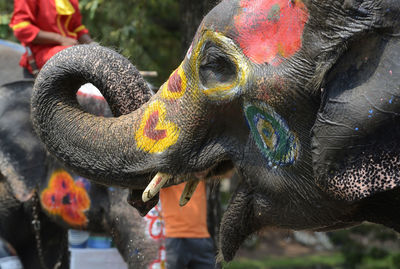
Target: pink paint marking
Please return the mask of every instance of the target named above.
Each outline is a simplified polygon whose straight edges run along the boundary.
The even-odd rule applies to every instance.
[[[301,48],[301,39],[305,23],[308,19],[308,12],[303,2],[298,0],[293,3],[288,4],[287,0],[242,0],[240,4],[241,9],[234,19],[235,26],[239,36],[236,39],[246,56],[256,63],[261,64],[266,62],[275,66],[279,65],[283,59],[291,56]]]
[[[181,82],[181,78],[178,73],[178,71],[177,69],[169,79],[168,82],[168,91],[178,93],[182,91]]]
[[[157,141],[162,139],[166,137],[167,136],[166,131],[167,130],[157,130],[155,129],[159,121],[159,113],[158,111],[154,111],[149,117],[144,128],[144,134],[149,138]]]

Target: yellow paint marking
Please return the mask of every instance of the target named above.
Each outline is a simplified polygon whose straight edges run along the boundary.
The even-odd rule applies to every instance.
[[[162,98],[167,99],[178,99],[182,97],[186,91],[187,83],[187,79],[184,71],[182,67],[183,61],[180,66],[171,74],[167,82],[164,83],[161,88],[161,94]],[[178,72],[175,76],[177,75],[180,79],[180,83],[179,88],[180,86],[180,91],[172,91],[168,88],[169,82],[172,79],[178,79],[174,77],[175,72]]]
[[[136,132],[135,137],[136,143],[138,148],[144,151],[151,153],[160,153],[164,151],[172,145],[173,145],[177,142],[180,132],[179,127],[175,124],[171,122],[165,120],[166,116],[166,111],[165,104],[158,100],[153,102],[147,107],[143,117],[138,131]]]
[[[249,72],[248,61],[241,51],[241,50],[232,40],[225,36],[220,33],[208,30],[203,33],[202,37],[198,43],[193,51],[191,59],[192,64],[195,66],[196,70],[193,71],[195,76],[196,84],[200,84],[200,82],[198,74],[201,62],[200,55],[202,55],[206,42],[211,41],[215,43],[227,54],[231,56],[230,58],[235,65],[237,74],[236,78],[230,83],[222,83],[216,87],[207,88],[203,86],[202,91],[205,94],[210,98],[215,100],[219,100],[230,99],[242,89],[247,80],[247,75]]]

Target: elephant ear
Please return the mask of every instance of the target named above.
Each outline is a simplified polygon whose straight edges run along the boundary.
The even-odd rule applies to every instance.
[[[345,53],[338,60],[326,76],[326,82],[322,90],[322,102],[312,133],[312,152],[314,172],[318,183],[325,191],[336,198],[348,201],[356,201],[400,186],[400,43],[399,39],[375,34],[371,34],[363,38],[352,42]]]
[[[45,168],[46,153],[41,143],[36,137],[31,124],[30,115],[30,98],[33,85],[33,81],[16,81],[0,87],[0,168],[1,178],[7,181],[14,195],[18,200],[23,201],[30,199],[36,186],[39,184],[40,180],[44,178],[46,173]]]

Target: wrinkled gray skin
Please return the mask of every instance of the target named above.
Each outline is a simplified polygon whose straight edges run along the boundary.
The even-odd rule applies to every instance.
[[[246,54],[248,48],[240,45],[242,29],[235,24],[239,15],[247,10],[240,3],[248,3],[247,11],[263,1],[227,0],[217,5],[204,19],[193,40],[192,48],[183,61],[181,67],[186,79],[185,93],[175,99],[166,97],[167,92],[181,92],[182,86],[174,74],[151,100],[132,113],[110,120],[105,120],[84,114],[78,109],[73,97],[77,88],[86,81],[90,81],[100,89],[113,109],[117,109],[115,98],[127,93],[125,100],[133,98],[144,89],[135,68],[115,53],[99,47],[83,46],[64,51],[52,58],[39,75],[32,100],[32,114],[37,133],[54,155],[66,165],[89,178],[101,183],[130,187],[138,197],[157,171],[174,175],[167,185],[192,177],[194,172],[206,171],[209,177],[222,173],[234,166],[239,174],[241,181],[223,217],[220,232],[220,259],[231,260],[247,236],[267,226],[295,229],[328,230],[351,226],[366,220],[381,223],[400,231],[399,177],[400,93],[400,2],[396,0],[308,0],[303,2],[309,15],[301,35],[301,46],[292,56],[280,56],[280,64],[257,63]],[[180,129],[177,142],[155,153],[148,152],[135,138],[145,114],[155,101],[165,104],[165,123],[172,122]],[[254,12],[248,14],[250,29],[256,29],[265,19],[278,23],[286,17],[277,16],[278,8],[260,15],[257,7]],[[207,92],[209,88],[225,86],[232,95],[227,98]],[[148,132],[141,135],[157,137],[157,118],[147,122]],[[275,1],[290,8],[301,6],[301,1]],[[292,153],[295,147],[298,151],[292,162],[281,153]],[[258,109],[260,117],[249,116],[250,107]],[[87,133],[88,137],[80,137],[79,133]],[[104,139],[92,142],[97,136]],[[262,126],[260,118],[268,123]],[[270,142],[282,146],[275,148]],[[253,13],[261,16],[252,19]],[[294,147],[294,137],[299,143]],[[129,83],[130,89],[123,88]]]
[[[30,119],[30,98],[34,80],[23,77],[22,68],[17,65],[21,54],[14,49],[0,44],[0,62],[3,67],[0,77],[0,223],[0,236],[7,240],[16,250],[25,268],[40,268],[37,244],[32,224],[33,216],[33,206],[32,197],[35,187],[41,193],[48,185],[49,177],[54,170],[62,168],[53,158],[46,154],[44,147],[34,134]],[[111,189],[97,184],[89,184],[88,193],[91,204],[89,210],[84,212],[88,220],[86,224],[81,226],[74,226],[57,215],[52,214],[42,207],[37,210],[39,214],[41,239],[45,262],[48,268],[52,268],[62,253],[63,257],[61,268],[69,268],[68,252],[66,238],[67,229],[73,228],[87,230],[91,232],[109,234],[113,239],[118,249],[130,268],[144,268],[158,257],[158,249],[160,242],[155,242],[146,235],[146,222],[135,210],[126,203],[128,191],[118,188]],[[109,115],[110,111],[105,101],[88,96],[79,96],[80,103],[89,111],[96,114]]]

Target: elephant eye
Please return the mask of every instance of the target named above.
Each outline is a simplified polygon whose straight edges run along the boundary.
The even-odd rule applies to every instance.
[[[237,67],[223,51],[215,45],[211,43],[205,45],[204,52],[200,61],[199,74],[200,80],[203,86],[207,88],[212,88],[217,86],[221,84],[230,84],[236,79],[237,71]]]

